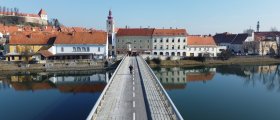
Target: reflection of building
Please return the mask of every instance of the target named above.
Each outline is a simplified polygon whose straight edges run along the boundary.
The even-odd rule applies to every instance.
[[[204,81],[212,80],[215,74],[214,72],[211,72],[207,73],[190,73],[186,75],[187,77],[187,81],[189,82]]]
[[[34,91],[36,90],[53,89],[57,89],[62,92],[100,92],[104,89],[109,78],[107,77],[109,77],[108,73],[100,74],[84,74],[86,73],[80,74],[65,74],[67,75],[59,74],[52,74],[48,73],[50,74],[33,75],[27,74],[29,75],[13,75],[9,78],[11,79],[10,83],[15,90],[30,90]]]
[[[211,68],[195,69],[191,69],[173,68],[161,68],[158,70],[154,70],[154,71],[156,75],[163,85],[165,89],[184,89],[187,83],[188,82],[199,81],[203,81],[212,80],[215,74],[216,70],[216,68]]]

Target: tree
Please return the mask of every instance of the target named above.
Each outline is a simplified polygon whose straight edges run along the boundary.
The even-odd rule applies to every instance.
[[[228,50],[222,50],[221,54],[218,56],[219,58],[223,60],[228,60],[231,56],[232,58],[232,54],[231,50],[227,49]]]
[[[275,27],[271,27],[270,31],[273,32],[277,32],[279,30]]]

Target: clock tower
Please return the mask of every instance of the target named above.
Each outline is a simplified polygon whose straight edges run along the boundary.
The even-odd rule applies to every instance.
[[[115,57],[116,55],[115,48],[116,50],[115,45],[115,30],[114,21],[112,16],[112,12],[113,11],[109,10],[109,14],[107,18],[107,24],[106,22],[107,26],[108,42],[108,53],[109,57],[112,56],[110,57]]]

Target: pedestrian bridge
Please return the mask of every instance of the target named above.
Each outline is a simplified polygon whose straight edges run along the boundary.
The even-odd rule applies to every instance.
[[[176,107],[171,100],[161,84],[151,69],[142,57],[136,56],[138,57],[124,57],[107,85],[87,118],[87,120],[112,120],[110,119],[119,120],[175,120],[183,120],[182,116],[181,116]],[[129,65],[133,65],[133,70],[132,74],[130,74]]]

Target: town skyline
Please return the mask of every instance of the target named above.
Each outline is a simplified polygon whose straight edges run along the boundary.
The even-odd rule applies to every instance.
[[[261,5],[265,2],[258,0],[251,2],[238,0],[234,1],[215,0],[211,1],[196,1],[192,0],[184,1],[167,1],[158,5],[158,1],[148,1],[150,2],[141,1],[133,2],[124,0],[120,1],[92,1],[86,0],[81,3],[77,1],[73,1],[65,6],[60,6],[67,2],[65,0],[57,1],[51,0],[47,1],[43,1],[26,0],[29,2],[16,0],[1,0],[1,6],[11,7],[15,7],[19,8],[21,12],[33,13],[37,13],[41,8],[45,9],[49,16],[49,18],[58,18],[63,25],[68,26],[75,26],[99,29],[106,30],[106,20],[109,10],[111,9],[116,23],[116,27],[123,28],[126,26],[133,28],[145,27],[162,28],[183,28],[187,29],[187,32],[191,34],[212,34],[225,32],[236,33],[240,33],[249,28],[256,29],[257,21],[260,21],[261,26],[260,31],[268,31],[273,27],[278,28],[280,17],[277,13],[277,3],[280,3],[279,1],[273,0],[266,1],[266,6]]]

